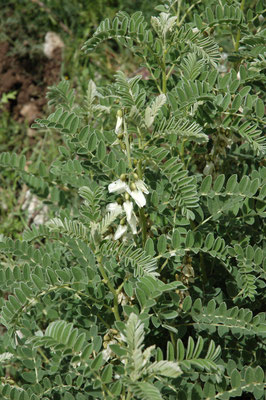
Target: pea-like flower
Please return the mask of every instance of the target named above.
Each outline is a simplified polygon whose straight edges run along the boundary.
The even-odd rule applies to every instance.
[[[116,125],[115,132],[117,135],[121,133],[122,133],[123,129],[123,122],[122,113],[120,109],[117,113],[117,120]]]
[[[146,199],[143,193],[147,194],[149,193],[143,181],[139,179],[129,185],[124,181],[120,179],[118,179],[118,180],[110,184],[109,183],[108,189],[110,193],[114,193],[115,192],[119,194],[126,192],[133,198],[136,203],[140,208],[146,205]]]
[[[112,212],[122,213],[124,211],[126,214],[126,219],[131,229],[133,234],[137,234],[137,218],[133,210],[133,203],[130,201],[126,200],[123,204],[123,205],[118,204],[117,202],[111,203],[107,205],[107,211]],[[126,233],[128,227],[124,220],[122,219],[114,235],[114,240],[117,240]]]

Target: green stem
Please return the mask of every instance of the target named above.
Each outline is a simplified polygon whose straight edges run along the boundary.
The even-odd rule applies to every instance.
[[[160,269],[160,274],[164,268],[167,264],[168,263],[168,259],[166,259],[162,265]]]
[[[126,400],[130,400],[131,398],[131,393],[129,390],[126,398]]]
[[[144,210],[145,209],[141,208],[139,210],[140,224],[141,222],[142,232],[142,238],[143,246],[145,246],[147,235],[147,223]],[[139,161],[137,165],[137,170],[139,178],[142,179],[143,176],[142,171],[141,161]]]
[[[181,145],[180,154],[181,160],[184,165],[184,169],[185,167],[184,152],[184,147],[186,140],[185,138],[184,141],[183,139]]]
[[[183,23],[185,19],[191,10],[198,4],[202,2],[202,0],[200,0],[190,6],[186,11],[183,16],[181,20],[179,20],[181,21],[177,23],[177,27],[180,27]]]
[[[166,94],[167,87],[166,85],[167,81],[166,66],[166,51],[164,48],[163,52],[162,67],[162,93],[165,94]]]
[[[153,73],[152,69],[149,64],[145,56],[143,56],[146,66],[148,69],[152,78],[153,79],[160,94],[162,93],[162,91],[159,85],[158,84],[158,78],[157,80]]]
[[[114,305],[112,309],[113,312],[115,317],[116,321],[121,321],[118,309],[118,295],[115,289],[111,283],[102,265],[102,258],[101,256],[97,256],[97,258],[99,270],[103,278],[104,283],[108,286],[109,289],[112,293],[114,297]]]
[[[131,159],[130,151],[130,147],[128,135],[126,123],[124,120],[124,134],[125,140],[126,150],[128,161],[129,166],[131,170],[133,169]]]
[[[43,358],[45,363],[50,363],[50,361],[46,356],[41,348],[39,348],[37,349],[39,353],[40,353]]]
[[[238,29],[235,42],[235,51],[237,52],[239,48],[240,39],[241,37],[241,32],[239,27]],[[242,0],[240,8],[242,12],[244,10],[245,2],[245,0]]]
[[[147,235],[147,227],[145,214],[143,208],[140,208],[139,212],[140,220],[142,228],[142,238],[143,246],[145,246]]]
[[[182,0],[178,0],[178,3],[176,16],[177,18],[176,23],[179,24],[180,13],[181,9]]]
[[[169,331],[172,344],[175,350],[176,346],[176,342],[175,340],[174,333],[173,332]]]
[[[177,64],[173,64],[170,68],[166,76],[166,80],[168,80],[171,75],[171,74],[173,70],[176,65]]]

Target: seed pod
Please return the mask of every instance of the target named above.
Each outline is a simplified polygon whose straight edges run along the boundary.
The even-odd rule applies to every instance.
[[[122,117],[123,114],[121,109],[117,111],[117,117]]]
[[[137,174],[135,173],[134,172],[133,176],[135,180],[138,180],[139,178]]]
[[[122,174],[121,173],[120,178],[122,181],[126,181],[127,176],[125,175],[127,174]]]
[[[118,139],[121,139],[119,140],[123,139],[124,134],[123,133],[120,133],[117,135]]]
[[[133,191],[136,190],[136,186],[135,183],[131,183],[130,185],[130,189]]]

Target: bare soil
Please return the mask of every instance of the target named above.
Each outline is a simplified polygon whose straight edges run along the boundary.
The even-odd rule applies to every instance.
[[[60,78],[60,74],[62,58],[61,49],[56,49],[53,54],[53,58],[49,59],[44,56],[37,59],[29,56],[21,58],[9,54],[10,49],[8,42],[0,42],[0,99],[3,93],[7,93],[13,91],[17,91],[16,99],[9,101],[6,107],[16,121],[21,122],[27,120],[30,124],[36,118],[41,116],[47,101],[46,97],[47,87],[52,85],[58,82]]]

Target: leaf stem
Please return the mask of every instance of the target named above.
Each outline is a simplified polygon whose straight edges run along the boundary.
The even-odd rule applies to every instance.
[[[104,283],[108,286],[109,289],[112,293],[114,297],[114,306],[112,307],[112,311],[115,317],[116,321],[121,321],[118,309],[118,295],[115,289],[111,283],[108,277],[102,264],[102,256],[97,256],[97,258],[99,270],[103,278]]]
[[[167,52],[165,48],[163,50],[162,68],[162,93],[165,94],[166,94],[167,88],[166,84],[167,82],[166,65],[166,54]]]
[[[142,232],[142,241],[144,247],[146,242],[147,236],[147,223],[144,210],[145,209],[141,208],[139,210],[139,215],[141,224]],[[137,172],[140,180],[141,179],[142,181],[143,176],[142,169],[142,165],[140,159],[137,164]],[[139,128],[138,129],[139,131]]]
[[[177,27],[180,27],[183,23],[185,19],[191,10],[198,4],[202,2],[202,0],[198,0],[198,1],[190,6],[186,11],[180,21],[180,22],[177,23]]]
[[[124,133],[126,149],[127,159],[128,157],[128,163],[131,170],[133,169],[132,164],[130,152],[130,147],[128,135],[127,128],[125,120],[124,121]]]
[[[235,51],[237,52],[239,48],[239,46],[241,35],[241,31],[239,27],[238,29],[235,42]],[[245,0],[242,0],[240,8],[242,12],[244,10],[245,2]]]

